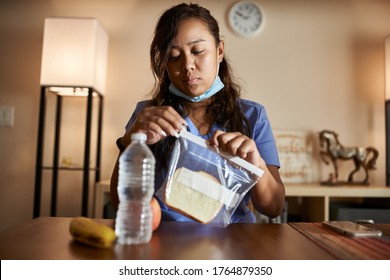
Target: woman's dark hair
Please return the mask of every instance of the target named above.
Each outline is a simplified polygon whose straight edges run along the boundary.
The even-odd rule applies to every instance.
[[[196,4],[188,4],[182,3],[167,10],[162,14],[157,23],[150,49],[151,65],[155,79],[155,86],[152,92],[152,98],[149,104],[151,106],[156,106],[160,105],[171,106],[180,114],[184,117],[188,111],[186,108],[190,101],[181,98],[169,93],[168,88],[171,82],[167,72],[166,67],[173,41],[177,34],[181,21],[194,18],[201,20],[206,23],[211,34],[215,39],[216,47],[220,42],[219,25],[215,18],[211,15],[209,10]],[[219,67],[219,75],[224,85],[224,87],[221,92],[213,96],[210,104],[207,109],[207,113],[211,121],[221,125],[229,132],[237,131],[249,136],[250,134],[248,122],[241,110],[237,101],[240,96],[240,87],[234,81],[230,66],[225,56]],[[168,137],[151,147],[157,159],[165,159],[157,161],[164,165],[161,167],[166,167],[172,150],[175,139],[172,137]]]

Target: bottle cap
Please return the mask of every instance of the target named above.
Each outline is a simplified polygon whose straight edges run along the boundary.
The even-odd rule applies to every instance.
[[[131,140],[140,141],[146,141],[147,139],[147,135],[144,133],[133,133],[131,136]]]

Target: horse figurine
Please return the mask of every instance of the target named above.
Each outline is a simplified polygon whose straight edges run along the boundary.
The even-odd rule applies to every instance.
[[[321,159],[327,164],[329,164],[328,158],[333,165],[335,173],[330,175],[328,181],[322,183],[325,184],[335,184],[339,183],[338,176],[337,159],[344,160],[354,160],[355,168],[351,172],[348,177],[348,181],[341,183],[354,184],[360,184],[369,185],[369,175],[368,171],[375,169],[376,161],[378,157],[378,152],[375,148],[371,147],[363,148],[365,147],[345,147],[339,143],[338,134],[332,131],[328,130],[324,130],[319,133],[320,147],[323,148],[325,147],[325,150],[320,151]],[[354,182],[353,177],[360,169],[362,167],[365,173],[365,176],[363,180],[359,182]]]

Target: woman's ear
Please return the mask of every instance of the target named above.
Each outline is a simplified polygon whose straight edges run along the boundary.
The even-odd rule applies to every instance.
[[[219,63],[222,62],[222,61],[224,57],[224,42],[223,40],[218,43],[217,52],[218,61]]]

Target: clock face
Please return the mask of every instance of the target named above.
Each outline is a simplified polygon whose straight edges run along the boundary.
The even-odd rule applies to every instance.
[[[238,35],[247,37],[255,35],[259,32],[263,22],[263,15],[258,5],[252,2],[248,1],[241,1],[232,6],[230,10],[228,20],[231,27]]]

